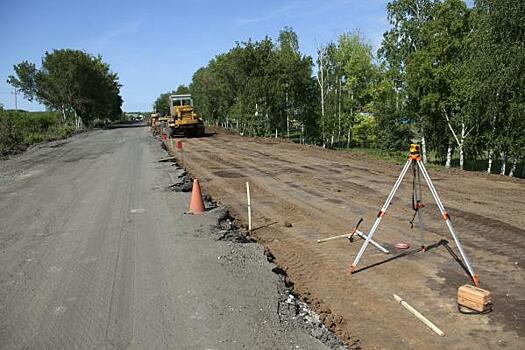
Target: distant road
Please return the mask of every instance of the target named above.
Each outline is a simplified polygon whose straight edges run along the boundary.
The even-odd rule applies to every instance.
[[[263,349],[325,349],[323,345],[300,330],[279,322],[276,278],[257,245],[248,244],[237,247],[227,242],[217,242],[209,235],[213,217],[208,214],[199,217],[186,215],[188,194],[168,192],[170,164],[155,162],[166,155],[144,128],[121,128],[86,133],[36,149],[0,163],[0,349],[11,349]],[[239,263],[231,264],[222,256],[233,260],[238,252],[243,254]]]

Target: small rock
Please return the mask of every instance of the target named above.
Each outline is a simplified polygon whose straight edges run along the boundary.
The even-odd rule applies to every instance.
[[[285,227],[292,227],[293,226],[292,223],[288,222],[290,221],[285,221],[284,224]]]

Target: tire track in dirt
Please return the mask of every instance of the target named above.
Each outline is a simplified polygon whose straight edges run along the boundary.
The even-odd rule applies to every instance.
[[[281,266],[286,266],[286,269],[295,280],[304,281],[317,281],[319,273],[324,276],[329,276],[323,284],[334,290],[341,290],[348,289],[351,285],[338,283],[341,277],[333,274],[333,266],[339,266],[339,273],[344,275],[346,269],[341,267],[348,265],[348,252],[339,250],[337,264],[335,263],[334,253],[334,249],[323,247],[316,245],[312,246],[313,238],[308,239],[306,244],[299,245],[298,242],[301,238],[297,236],[290,240],[284,231],[282,234],[276,234],[279,240],[285,241],[283,246],[294,247],[295,250],[287,249],[278,254]],[[225,165],[229,167],[239,167],[243,162],[237,158],[237,163],[231,162],[223,157],[212,156],[212,167],[215,168],[219,160]],[[323,265],[327,267],[319,271],[319,268],[310,262],[328,261],[332,264]],[[226,186],[232,187],[230,181],[224,181]],[[210,166],[209,159],[201,158]],[[301,255],[295,254],[293,250],[301,251]],[[203,154],[209,154],[205,152],[199,152],[198,158]],[[318,287],[310,285],[309,288],[314,290]],[[277,185],[275,186],[289,191],[289,189]],[[318,250],[324,251],[324,254],[319,255]],[[330,314],[328,309],[325,308],[325,314]],[[259,178],[255,177],[255,181],[257,183]],[[259,169],[250,169],[251,172]],[[269,215],[275,214],[272,210]],[[231,190],[226,191],[235,194]],[[368,292],[361,296],[365,297]],[[270,230],[274,231],[277,229],[273,228]],[[266,186],[273,189],[273,186]],[[277,197],[279,193],[274,193]],[[313,204],[310,200],[309,204]],[[319,214],[318,210],[315,214]],[[381,332],[381,329],[376,330]],[[244,166],[250,166],[245,164]],[[242,186],[239,190],[242,190]]]
[[[369,226],[398,174],[399,166],[361,159],[356,156],[290,144],[220,134],[212,137],[186,140],[185,162],[191,173],[203,177],[203,186],[207,192],[231,207],[238,218],[244,219],[244,181],[250,181],[254,200],[255,222],[290,221],[295,225],[290,229],[274,225],[256,230],[253,235],[274,253],[277,262],[292,278],[301,294],[332,314],[344,316],[335,327],[343,334],[364,334],[373,337],[372,344],[378,344],[373,331],[391,335],[390,339],[409,339],[410,344],[425,346],[406,332],[406,327],[400,326],[397,306],[384,316],[385,311],[376,311],[378,303],[388,297],[392,291],[402,290],[432,314],[438,313],[438,320],[454,329],[464,329],[461,335],[453,338],[454,344],[472,342],[467,333],[486,328],[484,322],[473,322],[469,325],[454,315],[454,290],[447,285],[469,282],[458,266],[442,248],[384,265],[350,277],[345,274],[346,268],[360,246],[360,239],[352,245],[343,242],[318,245],[314,239],[348,231],[355,217],[363,216]],[[489,202],[494,195],[491,190],[487,191],[486,200],[481,198],[468,182],[443,172],[434,175],[440,195],[453,215],[453,219],[465,248],[481,266],[480,273],[494,274],[486,279],[492,287],[494,276],[501,281],[487,265],[502,253],[508,255],[521,232],[514,230],[499,242],[497,250],[487,251],[483,232],[496,222],[484,221],[484,213],[491,211],[480,203]],[[406,180],[378,232],[378,240],[383,238],[393,241],[412,237],[419,243],[417,229],[407,237],[408,220],[413,214],[409,207],[410,181]],[[429,203],[425,210],[426,230],[430,235],[430,243],[443,238],[451,241],[434,205]],[[386,324],[357,328],[354,323],[373,319],[390,319]],[[362,264],[383,260],[384,256],[369,249]],[[476,201],[467,201],[475,209],[483,207],[475,217],[466,207],[462,196],[465,192]],[[500,336],[510,340],[516,329],[515,324]],[[441,300],[444,310],[436,310],[429,300]],[[506,278],[512,285],[520,279],[513,274]],[[514,185],[496,182],[498,189]],[[461,207],[465,215],[457,214],[455,207]],[[350,292],[354,298],[351,302],[344,296]],[[425,193],[426,202],[431,202],[431,194]],[[487,181],[474,177],[474,183]],[[419,340],[429,336],[423,331]],[[362,166],[366,162],[370,168]],[[371,301],[355,303],[367,299]],[[402,342],[400,348],[407,346]]]

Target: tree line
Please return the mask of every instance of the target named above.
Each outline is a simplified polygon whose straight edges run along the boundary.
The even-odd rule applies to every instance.
[[[62,124],[70,124],[78,128],[82,126],[91,126],[97,122],[118,119],[122,113],[121,107],[123,101],[120,95],[120,85],[117,74],[111,71],[110,66],[102,60],[102,56],[95,56],[79,50],[64,49],[44,53],[40,69],[33,63],[26,61],[14,65],[15,75],[9,75],[7,82],[16,89],[23,93],[24,97],[30,101],[36,100],[50,110],[59,112]]]
[[[334,42],[318,43],[315,58],[300,53],[298,37],[292,28],[284,28],[275,41],[268,37],[261,40],[238,43],[228,52],[218,55],[205,66],[196,71],[189,86],[178,88],[193,93],[196,109],[207,122],[235,128],[243,135],[280,135],[328,147],[375,147],[387,150],[405,150],[412,139],[421,143],[425,162],[430,157],[450,168],[455,160],[463,170],[467,161],[484,163],[487,171],[516,176],[519,168],[525,155],[525,2],[518,0],[475,0],[470,8],[463,0],[395,0],[386,5],[389,25],[377,54],[359,32],[342,33]],[[160,96],[157,102],[162,104],[166,97]],[[496,159],[500,169],[493,169]]]

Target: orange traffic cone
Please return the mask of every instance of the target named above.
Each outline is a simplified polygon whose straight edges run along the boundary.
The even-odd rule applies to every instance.
[[[191,201],[190,204],[189,213],[194,214],[199,214],[204,212],[205,211],[205,207],[203,201],[200,187],[198,179],[194,179],[192,191]]]

